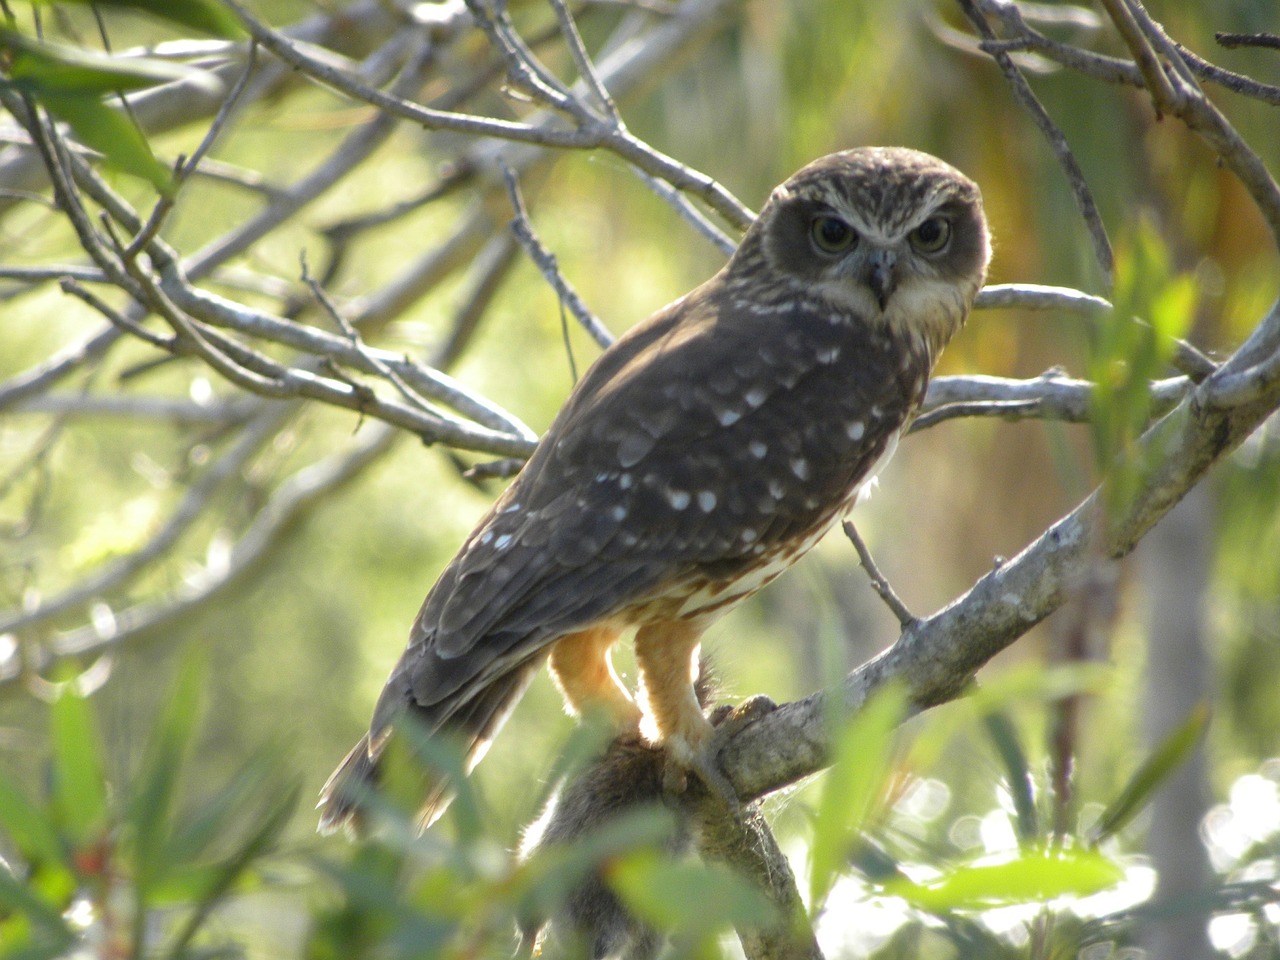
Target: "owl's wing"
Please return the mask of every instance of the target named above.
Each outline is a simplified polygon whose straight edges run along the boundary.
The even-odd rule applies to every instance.
[[[812,528],[817,504],[835,504],[877,458],[903,418],[899,371],[872,344],[850,343],[859,327],[804,313],[789,317],[735,315],[724,325],[714,280],[629,333],[586,374],[526,467],[480,523],[429,593],[411,632],[410,642],[375,712],[373,730],[390,721],[407,696],[438,723],[487,683],[510,672],[561,635],[586,627],[697,576],[730,577],[765,551]],[[867,353],[866,375],[851,384],[832,361],[845,348]],[[786,403],[770,402],[785,392]]]

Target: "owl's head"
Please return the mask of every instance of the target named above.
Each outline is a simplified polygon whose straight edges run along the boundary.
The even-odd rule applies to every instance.
[[[985,278],[991,247],[978,186],[958,170],[928,154],[904,148],[862,148],[835,153],[812,162],[775,189],[744,244],[765,260],[769,272],[855,321],[886,324],[905,334],[926,338],[936,351],[958,330]]]

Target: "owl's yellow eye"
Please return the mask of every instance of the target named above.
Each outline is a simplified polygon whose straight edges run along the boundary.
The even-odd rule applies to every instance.
[[[811,226],[811,237],[819,250],[831,254],[843,253],[856,245],[858,238],[856,231],[842,220],[831,216],[819,216],[814,219]]]
[[[911,232],[909,239],[913,247],[918,251],[925,253],[934,253],[942,249],[949,241],[951,234],[950,222],[941,217],[931,217],[923,222]]]

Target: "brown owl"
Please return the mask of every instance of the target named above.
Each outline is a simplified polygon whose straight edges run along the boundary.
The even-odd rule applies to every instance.
[[[961,327],[984,278],[991,250],[979,190],[968,178],[933,156],[898,147],[848,150],[815,160],[777,187],[723,270],[618,339],[585,374],[521,472],[476,527],[429,592],[375,709],[369,729],[322,790],[322,829],[353,822],[389,736],[409,716],[433,736],[456,737],[474,767],[544,660],[574,712],[598,705],[667,750],[668,762],[720,787],[712,730],[694,695],[700,638],[711,622],[797,561],[846,512],[892,451],[923,396],[940,350]],[[633,629],[639,680],[634,697],[610,664],[612,645]],[[437,781],[426,786],[422,824],[430,824],[447,802],[447,788]]]

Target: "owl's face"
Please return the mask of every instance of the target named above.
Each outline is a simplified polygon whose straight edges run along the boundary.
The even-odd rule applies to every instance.
[[[836,312],[864,322],[887,324],[900,332],[926,338],[937,351],[958,329],[984,279],[990,255],[990,245],[978,186],[958,171],[930,155],[902,148],[865,148],[833,154],[805,167],[775,190],[756,225],[761,254],[778,277],[785,277],[797,292],[826,301]]]

